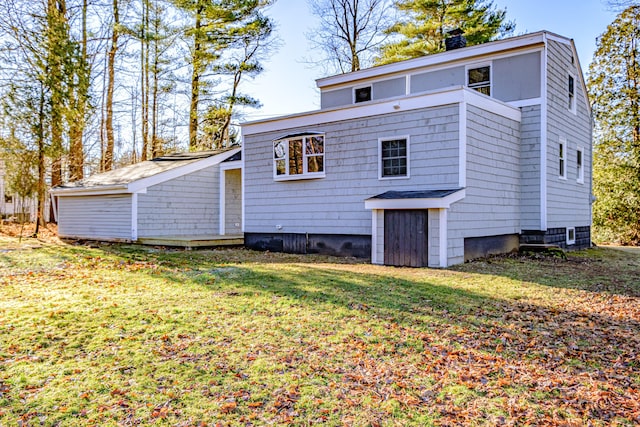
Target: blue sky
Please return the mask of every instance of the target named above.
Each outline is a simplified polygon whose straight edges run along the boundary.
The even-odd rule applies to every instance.
[[[270,7],[269,14],[277,24],[277,34],[281,42],[281,47],[264,62],[265,72],[253,81],[246,84],[245,90],[262,102],[263,108],[248,111],[244,120],[253,120],[319,109],[319,93],[315,85],[315,79],[325,76],[321,68],[310,65],[305,59],[314,57],[304,34],[317,25],[315,19],[310,13],[306,0],[277,0],[274,6]],[[616,13],[608,9],[602,0],[494,0],[494,4],[499,8],[506,8],[508,19],[516,21],[515,35],[538,31],[544,29],[574,39],[583,71],[586,74],[595,49],[596,37],[602,34],[615,17]]]

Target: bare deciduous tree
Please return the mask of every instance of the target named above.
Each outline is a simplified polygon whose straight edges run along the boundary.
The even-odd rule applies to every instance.
[[[320,19],[320,25],[312,32],[307,33],[307,38],[313,46],[325,53],[324,63],[330,72],[338,72],[343,73],[355,71],[371,66],[374,52],[385,39],[384,29],[389,26],[391,8],[388,0],[310,0],[310,6],[312,13]]]

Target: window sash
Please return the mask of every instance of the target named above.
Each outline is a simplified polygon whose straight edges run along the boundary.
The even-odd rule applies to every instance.
[[[380,145],[380,159],[381,163],[380,178],[408,177],[408,138],[399,138],[397,139],[391,139],[381,140]]]
[[[324,175],[324,135],[309,135],[274,141],[273,145],[274,149],[273,153],[274,157],[274,177],[279,178],[313,176],[320,176]]]
[[[584,157],[583,150],[579,148],[576,153],[576,154],[577,181],[580,183],[584,182],[584,170],[583,163]]]
[[[560,144],[559,142],[559,157],[558,155],[559,163],[559,177],[562,178],[566,178],[566,171],[565,150],[565,143],[561,142]]]
[[[467,71],[467,85],[468,87],[486,95],[490,96],[491,88],[491,67],[488,65],[475,68],[469,68]]]

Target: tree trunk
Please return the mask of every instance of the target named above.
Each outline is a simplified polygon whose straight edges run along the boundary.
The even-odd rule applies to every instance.
[[[141,161],[147,160],[149,148],[149,41],[148,37],[149,29],[149,4],[148,0],[143,0],[142,5],[143,11],[141,37],[141,84],[142,110],[141,114],[142,136],[142,144]]]
[[[44,214],[45,210],[46,194],[45,169],[45,152],[44,129],[44,111],[45,97],[43,84],[41,82],[40,87],[40,94],[39,103],[37,136],[38,152],[38,162],[37,167],[38,171],[37,192],[37,216],[36,225],[34,233],[34,237],[37,237],[39,232],[40,226],[45,224],[45,218]]]
[[[107,73],[108,77],[107,86],[107,92],[105,105],[106,109],[106,132],[107,142],[102,163],[104,171],[108,171],[113,169],[114,142],[113,119],[113,103],[115,79],[115,59],[118,47],[119,28],[119,0],[113,0],[113,18],[114,20],[111,39],[111,45],[108,54]]]
[[[152,70],[153,80],[151,104],[152,128],[151,132],[152,158],[158,157],[163,152],[158,137],[158,98],[159,76],[159,42],[158,37],[160,30],[159,26],[160,20],[158,16],[158,6],[156,1],[154,5],[154,18],[153,22],[155,35],[153,43],[153,65]]]
[[[191,96],[189,120],[189,143],[190,151],[196,151],[198,148],[198,107],[200,86],[199,88],[201,70],[200,59],[201,51],[200,37],[201,25],[201,15],[203,11],[203,6],[199,5],[195,15],[194,34],[194,44],[192,56],[192,65]]]
[[[76,70],[78,83],[75,95],[75,111],[71,111],[71,119],[69,123],[69,137],[70,141],[69,154],[69,163],[70,181],[81,180],[84,176],[83,170],[84,166],[84,149],[83,138],[88,102],[88,95],[90,83],[90,70],[88,65],[87,48],[87,0],[83,0],[82,11],[82,38],[81,53],[78,66]]]

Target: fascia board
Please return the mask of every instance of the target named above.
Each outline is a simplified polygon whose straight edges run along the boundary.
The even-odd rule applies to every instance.
[[[454,203],[466,197],[466,190],[463,189],[454,193],[442,198],[405,199],[369,199],[365,200],[365,209],[444,209],[448,209]]]
[[[128,184],[128,192],[134,193],[141,192],[152,186],[195,172],[220,163],[237,153],[242,149],[239,146],[238,148],[221,153],[215,155],[204,159],[198,160],[186,165],[173,169],[145,178],[132,182]]]
[[[77,188],[54,188],[48,191],[53,195],[56,196],[89,196],[96,195],[119,194],[124,194],[128,193],[127,185],[115,185],[113,186],[96,187],[86,188],[79,187]]]
[[[538,32],[482,44],[472,46],[462,49],[457,49],[436,54],[428,55],[422,57],[374,67],[363,70],[323,78],[316,80],[317,87],[321,89],[326,87],[343,84],[348,82],[378,77],[384,75],[405,72],[420,68],[467,59],[474,57],[496,53],[542,43],[544,31]]]

